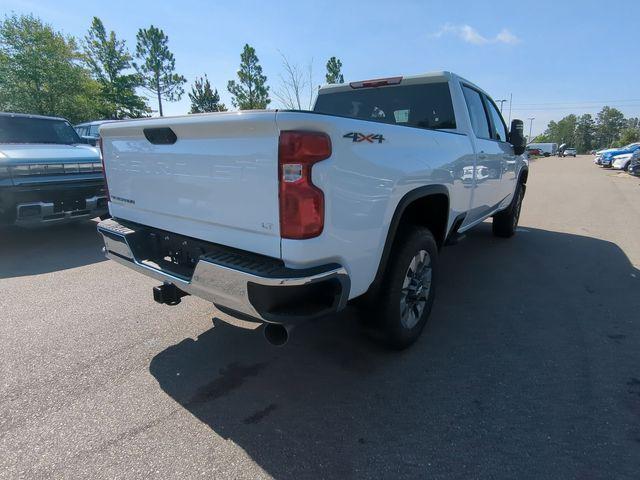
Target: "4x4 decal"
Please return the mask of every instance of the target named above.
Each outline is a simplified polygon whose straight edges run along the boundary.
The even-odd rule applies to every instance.
[[[351,138],[353,142],[359,143],[365,141],[369,143],[374,143],[376,140],[378,143],[382,143],[385,140],[382,134],[370,134],[366,135],[362,133],[358,132],[350,132],[342,136],[345,138]]]

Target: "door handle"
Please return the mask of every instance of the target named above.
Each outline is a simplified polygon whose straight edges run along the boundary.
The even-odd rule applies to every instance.
[[[478,159],[483,160],[487,158],[487,157],[484,153],[481,153],[478,155]]]

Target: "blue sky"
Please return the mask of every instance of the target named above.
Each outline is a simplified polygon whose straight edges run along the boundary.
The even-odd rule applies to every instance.
[[[84,35],[94,15],[98,16],[134,49],[136,29],[153,24],[163,29],[169,37],[178,70],[191,82],[206,72],[229,108],[231,103],[226,88],[227,81],[235,77],[241,50],[246,42],[255,47],[272,89],[278,86],[282,70],[280,51],[292,62],[303,65],[313,60],[315,85],[323,82],[325,62],[332,54],[341,58],[346,81],[440,70],[451,70],[478,84],[497,99],[513,97],[513,118],[535,117],[533,133],[542,131],[550,119],[558,119],[569,113],[595,113],[605,104],[618,107],[628,116],[640,116],[640,22],[640,4],[637,0],[615,1],[563,0],[530,2],[430,1],[251,1],[146,1],[0,0],[0,13],[33,13],[65,33],[80,37]],[[166,114],[185,114],[190,104],[186,96],[179,102],[165,105]]]

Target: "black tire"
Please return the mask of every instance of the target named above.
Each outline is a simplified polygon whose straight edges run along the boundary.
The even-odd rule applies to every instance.
[[[505,238],[510,238],[515,234],[518,224],[522,203],[524,196],[525,188],[523,184],[519,183],[517,187],[511,203],[506,209],[493,216],[493,221],[492,228],[494,236]]]
[[[381,341],[389,347],[399,350],[407,348],[418,339],[430,315],[435,295],[437,271],[438,248],[432,233],[427,228],[416,226],[400,231],[394,243],[384,275],[374,298],[368,302],[367,315],[369,315]],[[425,266],[428,259],[428,270],[417,268],[413,279],[410,281],[409,271],[415,258],[419,258],[424,251]],[[421,273],[425,273],[422,281],[416,279]],[[406,307],[404,318],[401,312],[402,306]],[[408,305],[414,305],[416,309],[411,307],[408,314]],[[409,287],[405,284],[409,280]],[[411,291],[411,296],[406,292]]]

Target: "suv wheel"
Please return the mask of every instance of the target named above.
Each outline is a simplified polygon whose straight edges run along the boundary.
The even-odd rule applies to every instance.
[[[499,237],[506,238],[512,237],[515,233],[517,228],[525,189],[523,184],[519,183],[517,187],[511,203],[506,209],[493,216],[492,230],[494,235]]]
[[[429,317],[434,299],[437,268],[438,248],[432,233],[424,227],[415,227],[402,233],[394,244],[384,276],[380,285],[379,294],[372,303],[368,314],[373,316],[384,343],[395,349],[404,349],[414,343],[420,335]]]

